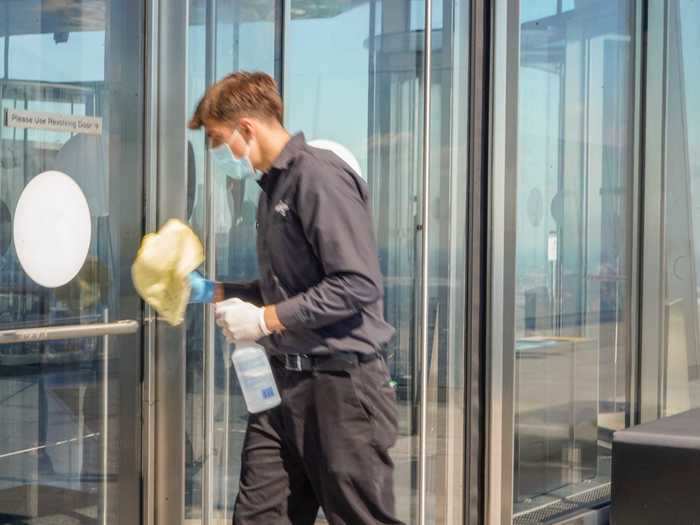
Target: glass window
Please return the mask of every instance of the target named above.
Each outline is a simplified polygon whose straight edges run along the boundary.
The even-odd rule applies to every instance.
[[[518,83],[517,114],[507,116],[517,125],[511,132],[517,147],[515,178],[505,175],[506,191],[512,191],[515,207],[514,236],[505,247],[505,254],[513,254],[512,274],[503,277],[515,287],[505,290],[504,307],[513,310],[513,327],[492,326],[504,335],[504,370],[512,371],[512,376],[503,375],[507,392],[512,392],[513,434],[503,437],[512,441],[512,510],[515,523],[546,523],[566,507],[565,514],[609,499],[612,432],[625,426],[627,418],[631,320],[635,307],[630,301],[633,283],[631,259],[635,136],[634,124],[635,68],[635,3],[630,1],[610,2],[591,0],[564,6],[561,2],[519,2],[519,62],[505,82]]]
[[[92,325],[126,319],[141,323],[141,303],[131,284],[130,267],[141,238],[143,219],[143,15],[143,3],[129,0],[95,0],[88,3],[4,0],[0,4],[0,194],[0,331],[29,327],[51,329],[59,325]],[[139,455],[141,434],[141,346],[138,334],[0,344],[0,507],[2,522],[35,524],[84,522],[137,523],[140,517]],[[80,187],[89,207],[91,242],[79,272],[64,286],[50,289],[33,282],[20,263],[13,233],[20,194],[40,173],[50,170],[62,171]],[[25,129],[8,124],[3,113],[9,109],[69,118],[84,116],[101,120],[103,130],[99,134],[43,129]],[[56,259],[46,259],[47,266],[56,265]]]
[[[396,334],[389,344],[389,367],[397,386],[400,414],[400,437],[392,452],[396,466],[395,477],[396,507],[401,519],[410,523],[415,520],[416,506],[417,402],[420,394],[416,369],[418,343],[416,338],[417,308],[418,249],[420,240],[416,227],[420,219],[421,136],[422,78],[421,63],[422,27],[408,27],[414,15],[424,9],[423,2],[400,2],[374,1],[353,6],[344,1],[325,2],[326,10],[305,9],[310,4],[301,0],[293,0],[285,60],[287,75],[285,82],[286,124],[290,130],[304,130],[308,140],[325,139],[336,141],[346,147],[354,154],[369,185],[377,234],[381,265],[385,281],[385,317],[396,329]]]
[[[417,228],[421,218],[422,56],[424,32],[424,1],[402,3],[375,1],[353,7],[344,2],[326,3],[324,10],[312,10],[307,2],[293,0],[287,41],[285,95],[288,128],[305,132],[308,139],[331,139],[352,150],[370,187],[381,264],[385,280],[385,317],[398,329],[388,348],[390,369],[396,383],[400,412],[400,439],[392,452],[396,463],[395,488],[399,517],[412,524],[416,519],[419,383],[417,372],[419,342],[417,338],[420,235]],[[466,221],[466,159],[469,2],[433,2],[433,53],[431,177],[431,213],[427,233],[430,239],[429,266],[429,434],[427,438],[429,522],[450,523],[462,521],[464,446],[464,288]]]
[[[103,81],[105,73],[102,63],[104,59],[105,34],[104,30],[93,30],[94,20],[88,20],[83,32],[62,32],[35,34],[22,34],[11,37],[12,58],[9,62],[8,66],[10,78],[29,80],[42,80],[48,77],[57,82],[83,81]],[[70,68],[62,67],[61,61],[66,54],[81,57],[81,61]],[[34,60],[38,52],[45,58],[46,62]]]
[[[698,56],[700,49],[700,31],[696,22],[700,14],[700,3],[690,0],[658,3],[650,12],[650,67],[665,73],[657,85],[651,78],[647,101],[647,113],[660,118],[647,121],[649,157],[659,159],[657,172],[654,161],[647,164],[646,208],[661,213],[645,213],[648,251],[644,252],[644,271],[645,295],[651,299],[644,304],[645,332],[651,336],[645,337],[641,362],[642,372],[642,421],[679,413],[700,406],[700,358],[699,283],[697,270],[700,266],[700,207],[697,203],[700,190],[700,124],[697,119],[700,109],[700,78]],[[652,264],[656,257],[661,261],[659,265]],[[653,231],[660,231],[660,237],[655,237]]]
[[[331,11],[332,16],[328,16],[324,10],[302,9],[301,5],[308,7],[308,2],[292,0],[291,16],[285,58],[285,121],[290,130],[304,130],[307,140],[320,139],[332,140],[346,146],[357,158],[364,176],[368,173],[369,96],[370,82],[369,64],[370,60],[370,3],[351,8],[345,1],[327,2],[325,9]]]
[[[403,521],[415,523],[416,515],[419,379],[416,372],[418,346],[418,295],[421,201],[422,93],[423,0],[409,3],[375,1],[353,4],[343,1],[322,3],[292,0],[285,35],[284,77],[285,124],[291,131],[304,130],[308,140],[325,139],[340,143],[353,153],[370,188],[385,286],[385,316],[398,330],[388,349],[390,369],[397,388],[401,415],[401,436],[395,449],[397,508]],[[430,350],[428,476],[431,523],[458,522],[462,519],[464,444],[464,290],[466,218],[466,161],[469,1],[434,2],[434,53],[431,169],[430,270]],[[230,519],[238,484],[241,445],[246,423],[245,406],[230,367],[230,351],[223,340],[216,339],[213,394],[214,422],[211,503],[215,518]],[[240,69],[276,72],[280,15],[273,0],[267,2],[217,3],[216,30],[216,78]],[[253,180],[240,181],[213,170],[214,203],[210,203],[215,231],[216,279],[228,281],[256,278],[255,211],[259,190]],[[191,4],[190,104],[194,105],[205,88],[204,36],[200,29],[206,14],[204,1]],[[201,196],[206,169],[204,143],[200,133],[192,133],[196,174],[193,222],[204,219]],[[194,494],[199,481],[195,478],[188,493]],[[192,339],[190,351],[197,352],[197,343]]]

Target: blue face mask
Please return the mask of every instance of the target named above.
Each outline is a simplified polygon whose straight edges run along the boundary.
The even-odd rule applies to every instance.
[[[241,160],[236,158],[227,143],[224,143],[219,146],[209,149],[212,155],[219,168],[225,171],[227,175],[236,178],[244,178],[243,170],[240,169],[241,165]]]
[[[220,145],[209,150],[219,167],[225,171],[227,175],[233,178],[241,180],[250,176],[255,176],[256,173],[249,159],[248,154],[243,155],[241,158],[237,158],[233,153],[228,143],[225,142]],[[232,135],[238,132],[235,130]]]

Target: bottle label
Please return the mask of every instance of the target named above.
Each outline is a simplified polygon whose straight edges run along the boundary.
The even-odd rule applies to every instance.
[[[259,352],[255,352],[251,354],[238,354],[234,351],[232,357],[238,378],[242,388],[249,411],[256,412],[265,408],[268,403],[279,404],[279,396],[267,356],[262,350]]]

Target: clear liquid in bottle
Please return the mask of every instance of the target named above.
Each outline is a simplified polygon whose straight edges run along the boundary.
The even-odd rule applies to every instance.
[[[236,345],[231,357],[249,413],[259,413],[279,405],[281,401],[278,390],[267,355],[263,347],[254,343],[244,343]]]

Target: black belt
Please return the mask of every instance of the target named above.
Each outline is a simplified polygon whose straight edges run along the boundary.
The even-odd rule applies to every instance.
[[[381,357],[379,353],[364,354],[353,352],[333,352],[335,353],[325,355],[291,354],[277,355],[275,358],[279,364],[283,366],[286,370],[300,372],[323,371],[341,371],[356,367],[361,363],[367,363],[375,360]]]

